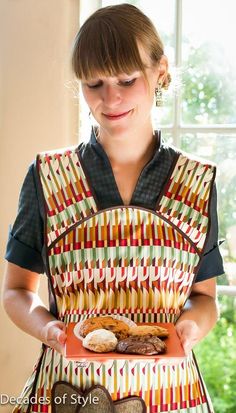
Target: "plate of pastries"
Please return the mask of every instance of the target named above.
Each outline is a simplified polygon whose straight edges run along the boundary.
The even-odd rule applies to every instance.
[[[153,356],[154,358],[173,357],[183,357],[184,354],[173,323],[135,323],[127,317],[120,315],[109,315],[105,316],[93,316],[81,321],[78,323],[69,323],[67,330],[67,339],[65,353],[66,357],[72,359],[93,359],[116,358],[140,358]]]

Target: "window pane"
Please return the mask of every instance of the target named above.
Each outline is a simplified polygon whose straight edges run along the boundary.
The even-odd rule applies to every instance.
[[[182,120],[184,123],[211,124],[232,124],[236,123],[236,79],[235,75],[236,67],[236,50],[235,46],[236,30],[235,20],[236,8],[235,0],[206,0],[183,0],[183,32],[182,47],[183,69],[183,83]]]
[[[174,41],[175,38],[174,31],[175,0],[165,0],[165,3],[161,0],[152,1],[142,0],[126,1],[125,3],[133,4],[142,10],[152,21],[157,29],[160,36],[164,44],[165,48],[165,53],[168,57],[171,66],[175,60]],[[164,92],[163,95],[164,102],[163,107],[159,108],[154,108],[153,112],[154,126],[158,127],[159,124],[166,125],[171,125],[173,122],[173,96],[170,87],[170,91]],[[110,5],[121,4],[125,1],[120,1],[102,0],[102,6],[104,7]]]
[[[226,240],[221,247],[221,251],[224,256],[226,272],[230,283],[236,284],[236,266],[235,262],[236,254],[236,170],[235,166],[236,162],[236,135],[219,135],[212,133],[198,133],[194,134],[188,133],[181,136],[181,147],[186,151],[215,162],[217,166],[217,181],[218,203],[218,215],[220,231],[219,238],[222,238]]]

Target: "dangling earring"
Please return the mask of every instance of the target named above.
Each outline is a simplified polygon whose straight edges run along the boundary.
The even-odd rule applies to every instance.
[[[172,79],[170,73],[167,73],[167,75],[163,86],[165,90],[168,90],[170,84]]]
[[[162,84],[160,83],[158,83],[157,87],[155,89],[155,101],[156,107],[161,107],[163,104],[162,86]]]

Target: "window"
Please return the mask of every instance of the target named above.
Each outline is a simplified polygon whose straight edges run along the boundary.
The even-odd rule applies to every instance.
[[[234,0],[225,0],[222,8],[222,0],[170,0],[160,1],[134,0],[129,2],[141,8],[152,20],[158,29],[165,46],[165,52],[170,62],[170,71],[173,79],[171,88],[166,94],[163,107],[154,109],[154,120],[156,128],[161,128],[164,138],[186,151],[216,162],[218,171],[217,176],[220,233],[218,237],[226,240],[220,248],[224,258],[227,277],[222,282],[236,285],[236,170],[234,166],[236,161],[236,78],[234,74],[236,70],[236,49],[234,43],[236,36],[236,28],[234,20],[236,6]],[[103,0],[99,1],[81,1],[82,21],[96,8],[109,5],[123,3],[123,1],[116,1]],[[83,103],[81,119],[81,137],[89,130],[87,109]]]
[[[169,59],[173,81],[172,86],[166,95],[165,106],[154,110],[155,127],[160,127],[165,139],[184,150],[210,160],[217,164],[218,211],[220,231],[219,237],[226,240],[220,247],[224,257],[226,277],[218,277],[218,283],[227,285],[218,287],[221,293],[219,297],[221,313],[220,319],[216,326],[195,349],[201,370],[211,396],[216,413],[236,412],[235,390],[236,372],[232,367],[236,362],[236,320],[235,316],[236,294],[236,141],[236,62],[236,49],[234,44],[236,36],[235,14],[236,8],[235,0],[164,0],[144,0],[128,1],[142,9],[156,25],[165,45],[165,52]],[[93,1],[83,0],[80,2],[99,7],[121,3],[125,1]],[[88,118],[86,114],[81,119],[84,126]]]

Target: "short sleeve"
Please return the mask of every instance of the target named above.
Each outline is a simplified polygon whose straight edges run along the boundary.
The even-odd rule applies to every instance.
[[[5,256],[6,260],[19,266],[37,273],[45,273],[45,267],[42,255],[44,240],[44,224],[42,214],[40,209],[35,172],[35,166],[33,163],[29,168],[29,169],[22,186],[19,199],[18,211],[17,216],[13,225],[9,232],[9,237],[6,249],[6,253]]]
[[[210,206],[210,228],[202,259],[196,277],[195,282],[198,282],[224,274],[223,262],[221,254],[219,249],[218,232],[218,227],[217,204],[217,196],[216,185],[214,184],[213,188],[211,201]]]

